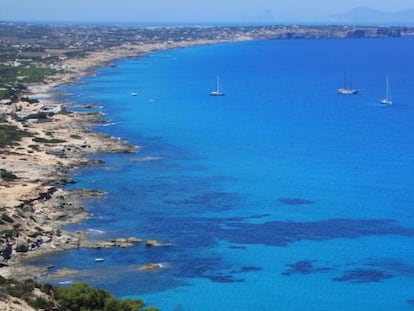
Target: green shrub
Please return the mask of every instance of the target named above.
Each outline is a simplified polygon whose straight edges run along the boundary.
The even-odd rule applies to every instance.
[[[84,51],[80,50],[75,50],[77,51],[70,51],[63,53],[68,57],[73,58],[77,57],[82,58],[86,56],[88,54]]]
[[[14,286],[10,286],[8,289],[8,294],[14,297],[21,298],[25,300],[26,301],[30,298],[32,297],[32,292],[35,288],[35,284],[33,280],[29,279],[28,279],[21,282],[14,282]]]
[[[39,100],[37,99],[35,99],[27,97],[21,97],[20,100],[23,101],[27,102],[31,104],[35,103],[39,103]]]
[[[23,67],[19,67],[17,74],[24,77],[21,82],[28,83],[36,83],[43,82],[45,78],[56,73],[56,71],[52,69],[47,68],[43,68],[29,67],[30,68]]]
[[[71,137],[69,138],[76,139],[82,139],[82,136],[74,134],[73,134],[69,136]]]
[[[55,305],[53,302],[42,297],[36,297],[33,299],[28,299],[28,304],[37,310],[54,310],[52,309],[56,306]]]
[[[28,146],[28,147],[36,151],[39,151],[40,150],[39,145],[31,144],[29,145]]]
[[[10,238],[14,236],[16,232],[15,230],[11,229],[8,229],[0,231],[0,236],[4,237],[5,238]]]
[[[18,177],[14,174],[11,172],[4,169],[0,169],[0,178],[6,181],[12,181],[16,179],[18,179]]]
[[[65,142],[65,140],[57,139],[51,138],[53,139],[49,139],[41,137],[36,137],[32,139],[32,141],[40,143],[45,143],[54,144],[61,143]]]
[[[31,119],[46,120],[48,117],[48,113],[44,112],[36,112],[38,113],[33,113],[28,115],[23,119],[25,120]]]
[[[127,299],[118,300],[107,291],[97,289],[85,283],[78,283],[80,284],[75,284],[68,288],[56,287],[56,298],[62,310],[70,311],[81,310],[92,310],[115,311],[146,311],[145,304],[142,300],[136,299],[135,300]],[[156,311],[157,309],[153,308],[150,310]]]
[[[11,217],[6,214],[2,214],[1,217],[2,220],[9,223],[14,223],[14,221]]]
[[[47,293],[45,294],[49,294],[52,293],[54,289],[52,285],[48,283],[44,283],[46,284],[42,284],[40,288],[42,292]]]
[[[139,299],[117,299],[108,292],[108,291],[97,289],[85,283],[74,284],[68,288],[60,287],[54,287],[49,284],[40,285],[31,279],[20,281],[5,278],[0,275],[0,295],[8,295],[25,300],[31,306],[38,310],[75,311],[158,311],[158,309],[153,307],[146,308],[144,302]],[[35,288],[39,289],[50,297],[36,297],[33,293]]]
[[[0,124],[0,148],[3,148],[7,146],[11,146],[13,145],[23,137],[27,137],[31,135],[27,132],[19,129],[15,126],[6,124]]]

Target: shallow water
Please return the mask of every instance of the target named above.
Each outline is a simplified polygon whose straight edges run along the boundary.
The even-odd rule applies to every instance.
[[[118,61],[115,68],[103,68],[95,75],[63,90],[74,95],[67,99],[75,103],[97,103],[115,125],[97,128],[142,147],[138,154],[97,155],[106,163],[75,172],[74,178],[79,182],[72,187],[100,189],[109,192],[103,200],[90,200],[85,203],[93,215],[87,222],[68,228],[88,230],[94,239],[135,236],[173,243],[169,247],[148,248],[141,244],[128,249],[76,250],[54,255],[39,262],[82,270],[70,281],[87,281],[114,292],[118,297],[139,297],[163,310],[216,310],[224,307],[230,310],[404,310],[412,308],[414,277],[413,255],[414,251],[413,185],[414,149],[413,122],[414,40],[410,38],[391,39],[258,41],[179,49],[154,53],[142,58]],[[361,90],[358,95],[344,97],[335,93],[341,87],[344,70],[352,75],[353,85]],[[382,107],[378,101],[385,94],[385,74],[389,74],[395,105]],[[141,272],[139,266],[149,262],[162,262],[164,267],[152,273]],[[207,94],[214,88],[218,73],[226,96],[211,97]],[[93,257],[104,257],[104,263],[94,263]]]

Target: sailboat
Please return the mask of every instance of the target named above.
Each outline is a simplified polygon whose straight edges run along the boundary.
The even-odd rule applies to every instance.
[[[346,73],[344,75],[344,87],[337,89],[337,93],[339,94],[346,95],[351,95],[356,94],[358,93],[358,89],[356,89],[352,88],[352,81],[350,76],[349,79],[348,80]],[[349,80],[349,83],[346,81]]]
[[[391,97],[391,93],[389,85],[389,78],[387,74],[386,79],[386,94],[385,98],[381,99],[380,102],[381,104],[386,105],[391,105],[393,103]]]
[[[216,90],[211,91],[210,94],[212,96],[223,96],[224,94],[220,89],[220,83],[219,76],[217,76],[217,81]]]

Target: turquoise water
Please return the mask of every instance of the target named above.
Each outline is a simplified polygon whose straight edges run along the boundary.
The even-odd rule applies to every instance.
[[[71,102],[102,104],[102,110],[114,124],[97,128],[142,147],[138,154],[106,154],[97,156],[104,164],[77,171],[73,177],[79,182],[72,187],[100,189],[109,193],[104,199],[86,201],[87,208],[93,215],[89,221],[68,228],[88,230],[94,239],[134,236],[173,243],[170,247],[150,248],[140,245],[128,249],[76,250],[54,255],[39,262],[82,270],[69,281],[87,281],[114,292],[118,297],[139,297],[163,310],[408,310],[413,307],[414,263],[413,175],[414,161],[414,88],[414,38],[392,39],[256,41],[161,51],[141,58],[118,61],[115,68],[102,68],[95,75],[65,89]],[[353,86],[362,90],[357,96],[344,96],[335,93],[341,87],[344,71],[352,74]],[[395,105],[384,107],[378,102],[384,96],[386,73],[389,77]],[[156,272],[144,273],[136,267],[149,262],[160,262],[165,266]],[[220,75],[225,97],[211,97],[207,94],[215,87],[216,75]],[[93,257],[104,257],[105,261],[98,264],[93,261]]]

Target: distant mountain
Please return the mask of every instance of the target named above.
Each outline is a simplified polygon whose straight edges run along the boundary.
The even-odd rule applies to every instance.
[[[387,12],[364,7],[358,7],[346,13],[342,14],[332,15],[329,17],[329,21],[335,23],[343,23],[364,24],[387,25],[401,25],[405,24],[410,25],[414,25],[414,9],[407,10],[394,12]]]

